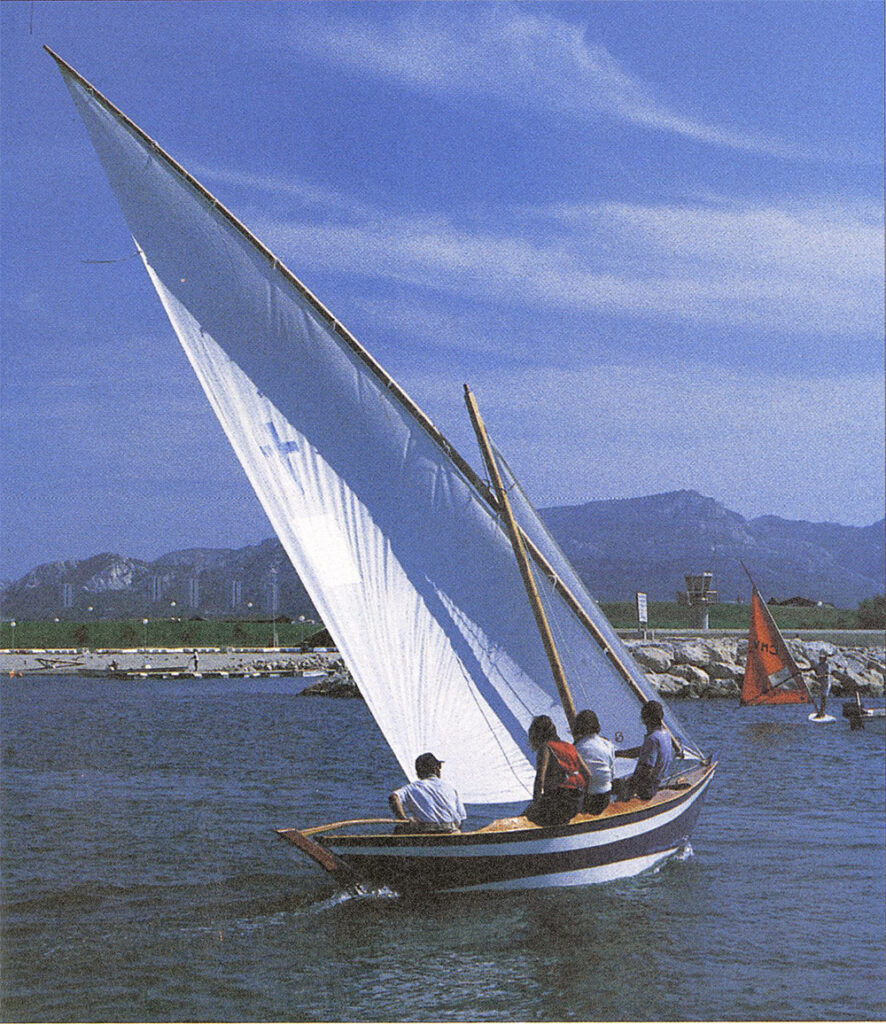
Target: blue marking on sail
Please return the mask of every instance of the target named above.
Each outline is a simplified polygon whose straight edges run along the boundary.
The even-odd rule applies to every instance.
[[[265,425],[268,429],[273,441],[273,445],[264,445],[260,447],[261,453],[269,457],[276,451],[284,455],[297,451],[299,447],[297,441],[293,440],[283,440],[278,433],[274,423],[269,421]]]

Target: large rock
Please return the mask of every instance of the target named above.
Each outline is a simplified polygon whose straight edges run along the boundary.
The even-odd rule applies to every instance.
[[[703,668],[711,662],[711,650],[706,643],[699,641],[678,642],[674,648],[674,661],[679,665],[690,665]]]
[[[644,645],[635,647],[632,651],[634,657],[643,670],[659,674],[668,672],[674,662],[673,650],[662,646],[648,646]]]
[[[680,697],[689,695],[689,685],[687,680],[668,673],[662,673],[650,677],[650,682],[657,693],[665,697]]]
[[[692,664],[681,664],[673,667],[672,674],[673,675],[686,680],[689,684],[690,690],[701,693],[710,686],[711,680],[707,672],[700,668]]]
[[[744,676],[744,666],[728,661],[718,661],[710,663],[705,670],[712,679],[720,680],[735,681],[742,680]]]

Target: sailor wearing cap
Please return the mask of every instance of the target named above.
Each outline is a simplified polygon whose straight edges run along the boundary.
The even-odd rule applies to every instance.
[[[402,824],[397,826],[396,832],[456,832],[467,816],[457,790],[448,782],[441,779],[442,762],[433,753],[425,752],[416,759],[415,768],[418,779],[394,791],[389,798],[389,804],[394,815]]]

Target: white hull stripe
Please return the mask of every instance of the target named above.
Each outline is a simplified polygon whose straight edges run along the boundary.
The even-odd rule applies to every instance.
[[[450,891],[458,892],[489,890],[508,890],[573,886],[604,883],[622,878],[632,877],[654,867],[675,854],[679,848],[675,848],[645,856],[633,858],[596,867],[534,876],[526,878],[515,878],[501,881],[462,886]]]

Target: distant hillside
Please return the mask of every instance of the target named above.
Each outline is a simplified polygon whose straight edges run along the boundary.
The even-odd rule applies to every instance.
[[[883,592],[886,581],[886,520],[864,528],[786,520],[771,516],[748,520],[694,491],[679,491],[633,499],[597,502],[544,510],[541,515],[597,600],[623,600],[637,590],[646,591],[652,600],[673,600],[675,591],[683,588],[684,573],[712,571],[721,600],[748,599],[749,584],[740,562],[746,563],[764,596],[779,599],[801,596],[843,607],[854,607],[864,598]]]
[[[692,490],[541,510],[550,529],[598,601],[629,600],[640,589],[653,600],[673,600],[687,573],[712,572],[722,601],[748,600],[749,585],[740,563],[744,560],[765,597],[781,600],[797,596],[849,608],[884,590],[886,574],[886,521],[860,528],[786,520],[770,516],[748,520]],[[270,616],[275,583],[279,614],[316,618],[315,609],[276,538],[237,550],[196,548],[173,552],[150,563],[105,553],[85,560],[43,564],[1,591],[2,617],[22,619],[155,616]]]
[[[274,585],[277,593],[276,607],[279,614],[315,618],[317,613],[276,537],[238,550],[193,548],[169,553],[150,563],[106,553],[84,560],[43,564],[1,591],[2,617],[27,619],[74,618],[201,616],[268,617],[272,614]]]

